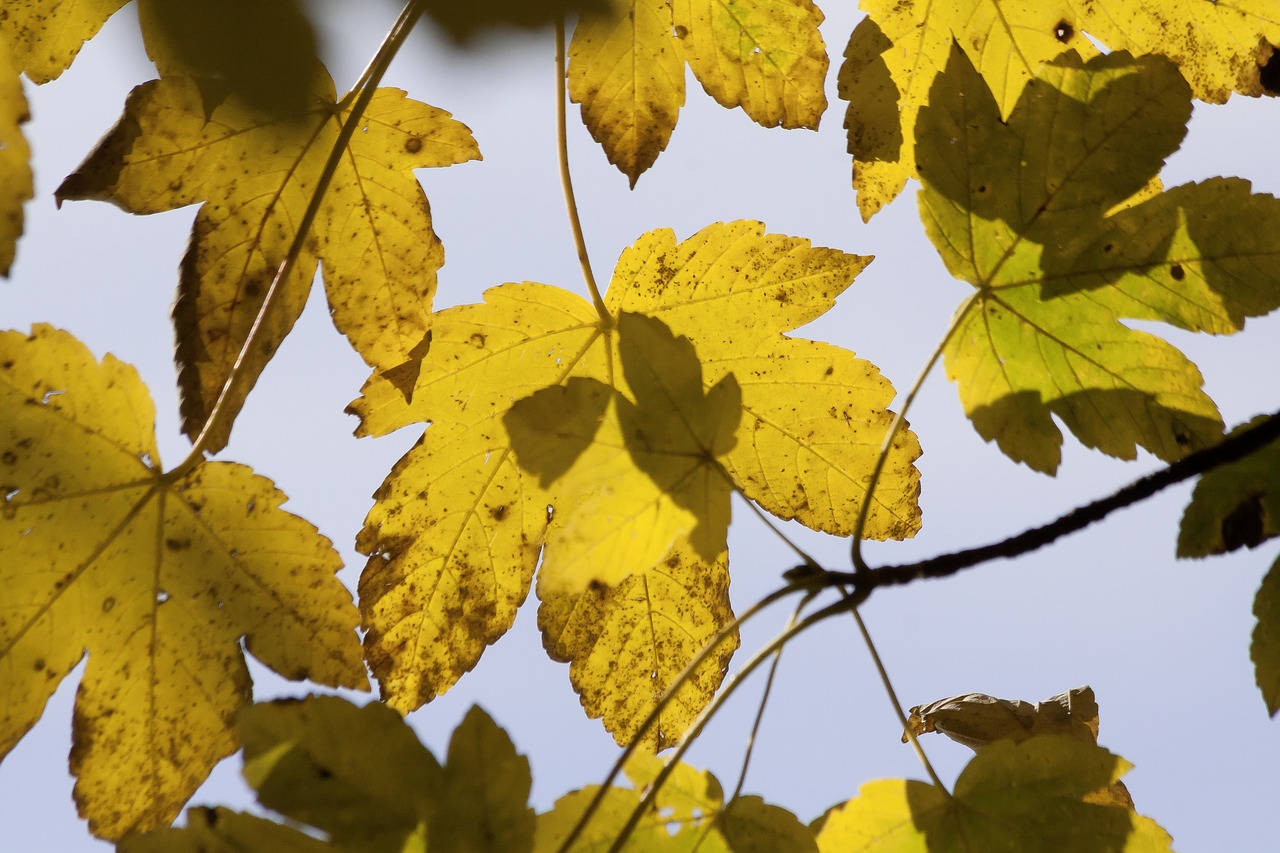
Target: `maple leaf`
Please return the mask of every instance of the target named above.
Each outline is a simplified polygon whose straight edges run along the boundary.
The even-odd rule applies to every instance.
[[[1280,304],[1279,256],[1280,204],[1271,196],[1250,193],[1244,181],[1217,179],[1150,195],[1148,184],[1181,140],[1190,108],[1190,92],[1172,64],[1162,58],[1113,54],[1084,63],[1071,53],[1042,68],[1039,77],[1028,85],[1006,123],[964,52],[955,49],[945,74],[939,76],[917,127],[921,218],[951,273],[976,287],[945,347],[948,376],[959,382],[960,399],[979,433],[1015,460],[1051,474],[1060,462],[1061,433],[1052,421],[1058,417],[1084,444],[1120,458],[1134,458],[1137,445],[1168,461],[1219,439],[1222,423],[1194,365],[1164,340],[1124,325],[1120,319],[1157,320],[1195,331],[1230,332],[1241,328],[1245,316],[1268,312]],[[1125,204],[1128,195],[1143,190],[1147,200]]]
[[[351,409],[362,418],[360,434],[381,434],[414,422],[430,422],[422,441],[400,460],[380,490],[357,544],[370,558],[360,585],[368,657],[388,702],[401,709],[414,709],[449,687],[511,623],[530,586],[539,551],[545,543],[543,588],[579,595],[594,580],[644,574],[667,557],[674,542],[693,534],[693,553],[711,566],[723,550],[728,505],[715,492],[727,471],[734,486],[775,514],[844,535],[851,533],[867,477],[891,419],[892,388],[871,365],[836,347],[793,339],[783,334],[823,314],[870,259],[812,247],[805,240],[765,234],[759,222],[712,224],[681,244],[665,229],[646,234],[622,255],[605,299],[607,319],[582,298],[542,283],[507,284],[486,291],[484,303],[445,309],[433,319],[433,338],[409,397],[395,379],[375,374]],[[883,485],[877,491],[867,535],[880,538],[911,535],[919,524],[916,438],[905,430],[894,444]],[[634,527],[639,544],[623,543],[613,525],[590,522],[582,502],[615,513],[646,512],[662,529]],[[520,432],[522,419],[535,441],[536,471],[521,468],[509,429]],[[616,546],[630,565],[599,565],[578,555]],[[562,486],[577,480],[590,492],[574,495]],[[572,405],[575,417],[554,418],[560,404]],[[731,388],[740,389],[740,416]],[[776,362],[779,351],[795,358]]]
[[[108,839],[168,823],[216,762],[238,747],[231,718],[249,700],[251,684],[240,646],[286,678],[354,688],[367,687],[349,594],[334,576],[341,562],[328,541],[304,521],[279,509],[285,495],[243,465],[204,463],[173,479],[159,472],[151,402],[133,369],[108,356],[100,364],[69,334],[38,325],[29,337],[13,331],[0,335],[0,401],[7,416],[0,426],[0,580],[7,592],[0,608],[0,678],[7,701],[0,713],[0,754],[7,753],[40,717],[48,697],[88,650],[89,660],[77,694],[71,760],[77,803],[95,835]]]
[[[914,144],[918,111],[929,101],[932,82],[947,64],[953,41],[966,52],[995,98],[1003,118],[1015,107],[1024,84],[1036,75],[1041,65],[1072,49],[1087,59],[1098,53],[1086,33],[1115,51],[1126,50],[1134,54],[1160,53],[1175,61],[1192,85],[1196,98],[1223,103],[1233,90],[1250,95],[1261,95],[1260,67],[1270,58],[1273,44],[1280,43],[1280,22],[1269,0],[1246,0],[1242,3],[1214,4],[1196,0],[1169,0],[1159,3],[1131,0],[1083,3],[1066,0],[1033,4],[1012,0],[950,0],[928,3],[917,0],[862,0],[860,7],[869,13],[852,34],[839,75],[839,96],[849,102],[845,120],[854,167],[854,184],[861,213],[865,221],[897,196],[917,170]]]
[[[57,2],[53,0],[11,0],[5,3],[4,14],[0,16],[0,41],[7,40],[19,67],[34,83],[45,83],[58,77],[72,62],[86,41],[92,38],[112,15],[126,4],[129,0],[78,0],[74,2]]]
[[[1177,548],[1178,557],[1202,557],[1234,551],[1242,547],[1254,548],[1280,534],[1280,447],[1274,442],[1240,460],[1218,467],[1203,475],[1197,483],[1181,520]],[[1255,597],[1253,611],[1257,621],[1252,638],[1251,657],[1255,665],[1256,680],[1271,716],[1280,712],[1280,560],[1268,570]],[[1235,432],[1257,424],[1260,418],[1236,428]]]
[[[685,97],[683,64],[687,62],[706,92],[725,108],[739,107],[762,126],[816,129],[827,104],[823,88],[829,60],[818,28],[825,16],[810,0],[631,0],[608,14],[584,14],[575,29],[569,48],[568,88],[571,100],[581,105],[583,121],[595,140],[603,146],[609,161],[627,175],[633,188],[639,176],[652,165],[670,139]]]
[[[927,851],[941,853],[981,850],[1129,851],[1171,851],[1171,838],[1157,824],[1123,806],[1089,802],[1089,795],[1114,783],[1132,766],[1100,747],[1066,736],[1045,735],[1019,743],[1001,740],[982,749],[962,771],[951,794],[923,782],[900,780],[878,780],[863,785],[856,797],[827,814],[817,837],[821,853],[870,853],[874,851]]]
[[[120,847],[126,853],[171,850],[287,850],[404,851],[429,849],[435,853],[518,853],[533,847],[534,814],[527,804],[532,781],[527,759],[517,753],[508,735],[478,706],[472,707],[452,734],[444,768],[397,713],[376,702],[360,708],[338,697],[311,696],[254,705],[241,714],[239,724],[245,741],[243,776],[257,793],[259,804],[326,836],[320,840],[262,819],[223,810],[189,809],[186,828],[164,830],[127,839]]]
[[[187,78],[165,78],[138,86],[130,95],[120,122],[57,191],[58,199],[106,199],[132,213],[154,213],[202,201],[181,272],[175,314],[184,431],[198,434],[228,377],[291,241],[349,106],[336,103],[331,81],[324,76],[305,123],[265,118],[223,94],[218,84]],[[409,361],[428,340],[431,301],[444,251],[432,228],[427,199],[411,170],[462,162],[480,157],[469,130],[443,111],[406,98],[401,90],[380,89],[373,97],[325,195],[307,247],[273,303],[228,404],[237,413],[254,382],[304,308],[317,265],[322,265],[333,322],[369,364],[386,370]],[[209,450],[225,447],[231,419],[216,427]]]
[[[624,849],[636,853],[675,853],[688,850],[753,851],[760,853],[818,853],[813,833],[789,812],[753,796],[738,797],[726,805],[722,785],[714,775],[683,763],[677,764],[638,822]],[[616,839],[641,800],[643,792],[654,783],[665,762],[651,756],[635,755],[624,768],[634,788],[610,787],[592,819],[568,851],[580,853],[605,849]],[[535,853],[552,853],[559,849],[599,787],[591,786],[558,798],[551,810],[538,816]]]
[[[539,588],[538,623],[549,655],[555,660],[570,663],[570,679],[589,718],[599,718],[621,746],[638,740],[655,753],[675,743],[720,685],[738,643],[736,633],[690,675],[650,729],[640,739],[642,723],[693,658],[734,618],[728,596],[728,552],[707,563],[685,542],[678,542],[667,558],[644,574],[631,576],[614,587],[593,586],[577,594]]]
[[[0,275],[7,276],[15,257],[16,244],[23,231],[23,203],[33,195],[33,179],[30,164],[30,150],[20,126],[29,119],[29,112],[19,75],[4,39],[0,36]]]
[[[139,25],[147,53],[162,77],[180,76],[219,80],[243,105],[276,118],[299,119],[307,113],[319,74],[323,73],[311,24],[296,0],[138,0]]]

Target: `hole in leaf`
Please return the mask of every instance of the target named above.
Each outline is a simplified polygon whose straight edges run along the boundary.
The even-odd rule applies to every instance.
[[[169,600],[170,596],[167,591],[161,590],[156,594],[155,600],[157,604],[161,604],[165,603]]]
[[[42,404],[47,405],[53,397],[60,395],[65,394],[66,390],[48,390],[42,395],[41,402]]]
[[[1069,42],[1074,35],[1075,31],[1071,24],[1065,21],[1060,21],[1054,29],[1055,38],[1061,42],[1065,43]]]

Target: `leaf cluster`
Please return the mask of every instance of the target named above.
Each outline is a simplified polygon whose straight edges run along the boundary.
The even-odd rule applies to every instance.
[[[603,293],[596,286],[569,191],[587,295],[530,280],[493,285],[479,303],[434,307],[444,253],[417,171],[481,160],[471,129],[448,113],[379,82],[422,15],[463,43],[490,26],[557,24],[560,80],[592,137],[633,186],[671,141],[690,72],[712,99],[766,127],[816,129],[826,109],[824,15],[811,0],[683,0],[454,4],[412,0],[362,77],[342,95],[318,57],[314,30],[300,3],[138,1],[140,36],[159,76],[131,91],[118,122],[56,192],[57,201],[99,200],[140,216],[198,204],[172,310],[187,457],[166,470],[155,447],[153,404],[134,369],[45,324],[0,335],[0,756],[31,730],[58,684],[87,656],[72,729],[77,804],[95,834],[134,849],[637,850],[1168,849],[1168,836],[1119,793],[1126,762],[1097,746],[1097,705],[1080,690],[1036,706],[970,694],[911,709],[907,738],[938,730],[978,750],[956,785],[877,781],[809,826],[760,798],[725,795],[715,776],[655,758],[713,715],[743,621],[730,606],[727,532],[734,493],[757,513],[851,541],[852,572],[828,570],[804,554],[780,595],[802,598],[797,616],[825,589],[844,596],[821,614],[852,611],[877,586],[945,573],[926,561],[876,571],[861,558],[861,541],[907,539],[920,530],[920,442],[904,417],[927,373],[941,360],[977,433],[1015,462],[1056,474],[1066,429],[1084,445],[1123,460],[1147,453],[1204,472],[1180,527],[1179,556],[1198,557],[1259,545],[1280,533],[1280,459],[1272,443],[1243,458],[1212,457],[1227,429],[1195,363],[1144,324],[1224,336],[1280,306],[1280,202],[1234,177],[1165,188],[1159,172],[1182,141],[1193,104],[1273,89],[1280,26],[1259,3],[1024,4],[995,0],[866,2],[839,72],[858,207],[867,220],[916,179],[923,230],[966,294],[919,381],[901,397],[872,361],[799,332],[833,307],[872,259],[770,231],[759,221],[714,222],[685,238],[656,227],[625,248]],[[366,558],[354,601],[335,576],[342,563],[320,531],[281,508],[286,496],[249,467],[217,459],[256,383],[299,317],[318,275],[335,325],[371,370],[350,411],[368,438],[411,427],[420,437],[385,477],[354,545]],[[500,728],[478,708],[459,726],[442,766],[398,719],[450,689],[511,626],[531,591],[546,654],[564,663],[585,711],[628,748],[631,787],[574,791],[541,816],[529,809],[530,769]],[[32,189],[23,83],[54,80],[122,3],[20,0],[0,14],[0,274],[10,270]],[[309,831],[226,810],[193,810],[184,829],[164,829],[217,762],[240,749],[260,803]],[[253,706],[245,652],[288,679],[360,690],[374,677],[383,702],[362,709],[328,698]],[[1280,561],[1257,592],[1253,661],[1268,711],[1280,710]],[[959,555],[950,570],[1023,551],[1017,538]],[[1072,530],[1191,472],[1117,495]],[[578,14],[566,48],[564,15]]]

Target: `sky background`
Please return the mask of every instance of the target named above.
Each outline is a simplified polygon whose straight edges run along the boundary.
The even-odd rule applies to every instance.
[[[1035,701],[1090,683],[1100,704],[1101,744],[1137,765],[1126,780],[1139,810],[1163,824],[1181,851],[1270,851],[1280,831],[1275,799],[1280,730],[1267,716],[1248,657],[1252,598],[1277,548],[1204,561],[1174,561],[1175,529],[1190,488],[1182,486],[1036,555],[981,567],[957,578],[876,593],[862,610],[905,705],[971,691]],[[620,251],[649,229],[672,227],[680,240],[716,220],[760,219],[770,230],[877,258],[826,316],[797,334],[843,345],[876,364],[900,391],[910,385],[969,286],[948,276],[916,213],[915,185],[866,226],[856,214],[835,79],[839,56],[861,12],[829,1],[823,32],[834,61],[828,80],[830,104],[819,132],[767,130],[715,104],[693,79],[671,144],[632,192],[570,110],[570,148],[578,201],[597,278],[605,282]],[[131,6],[115,17],[60,80],[39,89],[27,84],[37,184],[11,280],[0,284],[0,327],[23,329],[44,321],[74,332],[99,356],[108,351],[137,366],[157,403],[160,453],[172,466],[189,446],[179,432],[169,309],[194,208],[137,218],[98,202],[54,206],[52,192],[113,123],[131,87],[155,75],[142,54]],[[474,131],[485,161],[420,172],[447,255],[435,307],[475,301],[483,289],[507,281],[545,281],[585,294],[563,205],[555,158],[555,77],[552,33],[544,31],[460,51],[428,31],[412,39],[383,82],[453,113]],[[292,497],[286,508],[314,523],[335,542],[347,566],[341,577],[353,588],[364,561],[351,547],[375,488],[418,434],[412,428],[377,440],[355,440],[344,406],[356,396],[368,370],[330,324],[324,303],[314,299],[253,392],[220,459],[248,463]],[[811,819],[873,777],[922,777],[851,619],[830,621],[788,646],[745,788]],[[1083,450],[1068,437],[1057,479],[1017,466],[981,440],[963,416],[954,386],[936,369],[909,415],[921,441],[924,529],[912,542],[867,546],[871,564],[907,560],[999,539],[1108,492],[1159,466],[1149,455],[1127,464]],[[602,779],[618,752],[598,722],[585,719],[563,666],[543,654],[531,596],[514,627],[451,692],[408,718],[426,744],[442,758],[452,728],[477,701],[508,731],[534,768],[533,805],[545,811],[559,795]],[[66,763],[77,670],[64,681],[39,723],[0,765],[0,848],[15,850],[104,850],[75,815]],[[1167,186],[1226,173],[1251,179],[1257,192],[1280,192],[1274,152],[1280,121],[1276,102],[1235,98],[1225,107],[1197,105],[1187,140],[1162,175]],[[1228,425],[1276,408],[1279,321],[1249,320],[1246,334],[1221,339],[1160,330],[1198,363]],[[327,62],[341,92],[354,81],[397,12],[390,3],[323,4]],[[733,600],[739,612],[771,589],[796,558],[738,504],[729,538]],[[741,690],[692,751],[690,761],[734,785],[759,690]],[[235,756],[219,766],[192,803],[249,806]],[[848,543],[788,525],[785,530],[830,568],[848,568]],[[946,782],[953,780],[971,753],[939,736],[923,742]],[[781,629],[788,613],[779,607],[745,629],[739,663]],[[259,698],[306,694],[310,686],[282,681],[251,662]]]

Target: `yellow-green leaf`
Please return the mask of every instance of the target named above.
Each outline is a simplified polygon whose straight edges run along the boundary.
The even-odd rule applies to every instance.
[[[640,727],[661,696],[702,649],[733,617],[728,597],[728,560],[726,552],[711,562],[703,561],[687,543],[679,543],[660,564],[644,574],[630,577],[613,587],[593,586],[576,595],[539,588],[538,621],[548,653],[553,659],[570,663],[570,679],[589,717],[599,717],[621,746],[636,740]],[[640,742],[656,752],[679,741],[688,726],[718,689],[738,641],[736,631],[687,679]]]
[[[1139,445],[1166,461],[1218,440],[1222,423],[1194,365],[1165,340],[1122,324],[1121,319],[1161,320],[1187,327],[1229,331],[1235,316],[1269,310],[1280,302],[1280,276],[1259,260],[1256,239],[1225,233],[1240,215],[1218,204],[1225,198],[1241,200],[1242,187],[1219,182],[1170,190],[1128,207],[1120,203],[1145,188],[1182,137],[1190,96],[1173,66],[1162,58],[1113,54],[1084,63],[1070,54],[1043,68],[1006,122],[964,53],[956,49],[919,120],[917,152],[922,180],[920,207],[926,230],[952,273],[975,287],[945,347],[948,375],[959,383],[961,401],[979,433],[1015,460],[1052,474],[1060,461],[1061,434],[1053,419],[1060,419],[1084,444],[1120,458],[1133,458]],[[1263,234],[1280,229],[1280,203],[1271,197],[1243,195],[1250,211],[1264,216]],[[1134,229],[1146,220],[1163,223],[1152,238]]]
[[[424,835],[444,780],[439,764],[399,715],[378,702],[360,708],[338,697],[311,696],[301,700],[282,700],[250,706],[238,718],[244,742],[244,778],[256,792],[260,804],[284,816],[324,831],[335,844],[346,849],[401,851],[407,839]]]
[[[767,803],[757,796],[740,796],[729,803],[715,825],[734,853],[820,853],[814,833],[791,812],[781,807]]]
[[[278,824],[261,817],[220,808],[213,809],[198,807],[187,810],[184,827],[159,829],[143,835],[134,835],[120,842],[117,848],[122,853],[256,853],[261,850],[276,853],[332,853],[333,847],[296,829]]]
[[[685,99],[684,61],[679,41],[672,37],[671,9],[667,0],[636,0],[629,10],[620,9],[613,15],[584,15],[576,26],[569,47],[568,87],[571,100],[581,105],[583,121],[593,138],[601,144],[609,161],[629,177],[632,188],[667,145]]]
[[[7,701],[0,710],[0,754],[7,753],[36,721],[60,680],[88,653],[89,659],[77,696],[71,762],[78,806],[97,836],[110,838],[167,824],[215,764],[238,747],[232,717],[249,700],[250,682],[240,645],[286,678],[357,688],[367,683],[355,636],[356,613],[335,573],[341,564],[330,543],[306,522],[279,509],[285,498],[269,481],[234,463],[204,463],[175,480],[162,475],[153,437],[153,406],[135,371],[108,355],[100,364],[71,335],[40,325],[29,337],[16,332],[0,334],[0,403],[7,415],[0,425],[0,584],[8,591],[0,608],[0,678]]]
[[[431,350],[406,370],[374,375],[350,410],[362,417],[361,434],[381,434],[415,421],[431,423],[421,444],[402,459],[383,487],[357,544],[371,558],[360,587],[368,656],[387,699],[400,709],[412,709],[451,685],[511,623],[543,544],[549,567],[558,559],[579,586],[562,592],[578,595],[590,581],[644,573],[663,561],[676,538],[688,536],[705,561],[719,558],[728,511],[720,468],[728,467],[736,486],[774,512],[817,527],[852,531],[862,488],[892,415],[885,410],[894,392],[872,367],[835,348],[791,339],[782,334],[826,312],[869,259],[812,247],[805,240],[765,234],[760,223],[713,224],[681,244],[665,229],[649,233],[624,253],[605,299],[611,316],[602,319],[586,300],[545,284],[508,284],[486,291],[484,304],[449,308],[434,316]],[[906,432],[893,450],[868,535],[880,538],[912,532],[919,523],[915,438]],[[587,561],[583,555],[608,551],[610,526],[587,520],[584,504],[623,517],[646,515],[656,525],[632,527],[641,543],[612,542],[627,565]],[[788,377],[764,371],[759,381],[740,372],[741,365],[761,370],[779,348],[793,348],[802,395],[790,396]],[[532,454],[517,470],[509,429],[514,426]],[[729,376],[756,384],[742,393],[742,417],[737,419]],[[758,441],[785,449],[784,456],[751,461]],[[571,494],[567,481],[585,484],[590,494]],[[775,470],[767,459],[786,459]]]
[[[517,752],[509,737],[480,707],[474,705],[453,733],[444,770],[444,782],[431,825],[429,847],[432,853],[521,853],[532,850],[534,842],[535,813],[527,804],[531,786],[531,777],[528,760]]]
[[[1251,656],[1256,668],[1256,679],[1270,714],[1274,717],[1280,710],[1280,559],[1267,572],[1255,599],[1253,611],[1258,621],[1252,637]]]
[[[152,213],[203,201],[182,266],[175,316],[185,432],[197,434],[224,384],[288,249],[346,114],[336,106],[331,82],[322,79],[306,122],[264,119],[236,101],[220,99],[218,84],[186,78],[167,78],[139,86],[130,96],[120,123],[57,192],[58,199],[106,199],[133,213]],[[469,131],[443,111],[408,99],[397,89],[377,91],[345,153],[293,275],[283,283],[229,402],[233,415],[302,310],[318,263],[322,265],[333,320],[369,365],[388,370],[415,358],[428,336],[431,301],[444,251],[432,228],[427,199],[411,170],[463,162],[480,156]],[[231,419],[212,436],[211,450],[225,445]]]
[[[1163,55],[1177,63],[1197,98],[1223,103],[1233,91],[1255,96],[1264,93],[1259,71],[1280,41],[1280,19],[1271,0],[1245,0],[1231,4],[1188,0],[1101,0],[1097,2],[1004,0],[863,0],[860,5],[868,14],[852,34],[839,75],[840,96],[849,102],[846,118],[858,204],[865,221],[895,197],[917,170],[913,145],[918,110],[930,99],[929,90],[936,75],[944,70],[953,41],[966,52],[992,92],[1004,118],[1014,109],[1024,84],[1037,74],[1041,65],[1072,49],[1087,59],[1099,53],[1089,36],[1113,51]]]
[[[1066,0],[1030,3],[1019,0],[948,0],[939,3],[916,0],[864,0],[860,5],[868,14],[852,34],[839,75],[839,97],[850,102],[845,119],[850,151],[854,159],[854,186],[864,222],[900,193],[907,179],[916,176],[914,143],[918,110],[931,100],[930,88],[936,75],[946,67],[953,40],[966,51],[994,94],[1003,116],[1010,113],[1026,81],[1034,76],[1040,65],[1070,48],[1088,57],[1098,52],[1074,26],[1075,12]]]
[[[1202,557],[1230,552],[1243,547],[1252,548],[1280,534],[1280,444],[1274,442],[1238,461],[1217,467],[1199,478],[1180,524],[1177,551],[1179,557]],[[1233,433],[1257,424],[1261,419],[1236,427]]]
[[[761,125],[816,129],[826,106],[824,84],[829,62],[819,28],[825,16],[810,0],[674,0],[671,4],[677,36],[681,39],[689,65],[707,93],[725,108],[742,107],[748,116]]]
[[[909,853],[951,853],[1044,850],[1090,853],[1102,850],[1148,853],[1171,850],[1169,836],[1154,822],[1122,806],[1090,803],[1086,799],[1095,791],[1108,787],[1129,769],[1128,763],[1099,747],[1068,737],[1043,735],[1018,744],[1003,740],[982,749],[962,772],[951,795],[921,781],[881,780],[863,784],[858,796],[829,813],[817,837],[821,853]]]
[[[566,853],[606,853],[640,801],[640,793],[631,789],[612,787],[606,793],[592,818]],[[589,786],[556,799],[552,809],[537,816],[534,853],[557,853],[597,792],[599,786]],[[643,817],[622,849],[623,853],[684,853],[686,846],[680,844],[667,832],[665,818],[652,813]]]
[[[22,233],[24,224],[23,203],[33,195],[33,179],[30,164],[30,150],[20,126],[30,118],[19,74],[4,39],[0,36],[0,275],[8,275],[15,256],[17,242]]]
[[[19,67],[33,82],[44,83],[56,78],[71,64],[85,42],[92,38],[112,15],[126,4],[129,0],[76,0],[72,2],[48,0],[13,0],[5,3],[4,15],[0,17],[0,42],[7,39]]]

